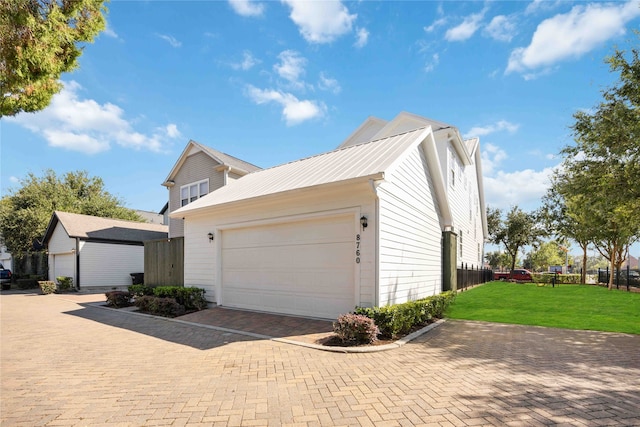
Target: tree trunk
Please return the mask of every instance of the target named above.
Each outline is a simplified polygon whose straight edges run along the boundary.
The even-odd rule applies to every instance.
[[[582,268],[581,277],[581,283],[582,285],[586,284],[587,264],[587,245],[585,245],[581,248],[583,248]]]
[[[613,286],[614,277],[616,273],[616,251],[614,246],[614,249],[611,254],[610,260],[611,272],[609,279],[608,288],[610,290],[612,290]]]

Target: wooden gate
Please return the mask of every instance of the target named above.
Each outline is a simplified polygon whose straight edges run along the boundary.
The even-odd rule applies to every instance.
[[[184,237],[154,240],[144,242],[144,284],[150,286],[184,286]]]

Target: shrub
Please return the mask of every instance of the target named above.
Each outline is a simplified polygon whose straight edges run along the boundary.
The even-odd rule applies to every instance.
[[[154,293],[154,288],[141,284],[135,284],[137,285],[132,285],[128,287],[128,290],[130,294],[134,297],[138,297],[147,295],[153,295]]]
[[[375,342],[379,333],[379,330],[372,319],[364,315],[350,314],[344,314],[339,316],[337,320],[333,324],[333,329],[341,341],[348,344],[369,344]]]
[[[555,275],[555,284],[579,284],[581,279],[580,274],[560,274],[556,275],[547,273],[532,273],[532,281],[535,283],[540,283],[551,284]]]
[[[185,307],[177,302],[174,298],[167,298],[152,296],[142,296],[135,299],[135,305],[139,310],[150,314],[163,316],[166,317],[176,317],[185,314]]]
[[[57,288],[55,282],[51,281],[39,281],[38,284],[43,294],[50,294],[55,292]]]
[[[72,277],[64,276],[58,276],[60,277],[56,277],[56,279],[58,283],[58,289],[62,291],[70,290],[72,288],[73,284],[73,279]]]
[[[161,286],[153,288],[153,295],[162,298],[173,298],[188,311],[198,311],[207,308],[207,303],[204,297],[206,290],[199,288],[175,286]]]
[[[423,325],[429,322],[434,318],[442,318],[447,307],[454,301],[457,294],[453,291],[448,291],[437,295],[414,301],[398,304],[372,308],[358,307],[353,313],[366,316],[372,319],[380,330],[380,335],[386,338],[394,338],[401,334],[407,334],[413,327]]]
[[[21,278],[16,280],[16,285],[18,289],[31,289],[36,288],[39,286],[39,282],[37,280],[29,278]]]
[[[129,292],[121,291],[111,291],[105,293],[107,306],[118,308],[127,307],[131,305],[131,300],[132,296]]]

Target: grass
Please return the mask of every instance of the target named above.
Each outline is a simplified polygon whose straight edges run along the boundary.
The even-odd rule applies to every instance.
[[[447,318],[472,320],[584,330],[590,330],[640,334],[640,294],[617,290],[610,291],[603,287],[588,285],[537,286],[536,284],[519,284],[504,282],[491,282],[459,294],[455,302],[447,312]]]

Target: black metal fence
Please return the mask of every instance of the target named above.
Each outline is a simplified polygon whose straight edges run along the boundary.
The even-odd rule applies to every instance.
[[[616,269],[614,273],[613,283],[618,290],[621,286],[626,287],[628,292],[630,289],[630,287],[640,287],[640,275],[636,270],[631,270],[628,265],[625,269]],[[608,266],[606,269],[598,269],[598,283],[608,283],[611,277],[611,273]]]
[[[491,269],[483,268],[479,266],[470,265],[466,263],[462,263],[460,267],[457,270],[457,290],[465,290],[467,287],[476,285],[490,281],[493,279],[493,273]]]

